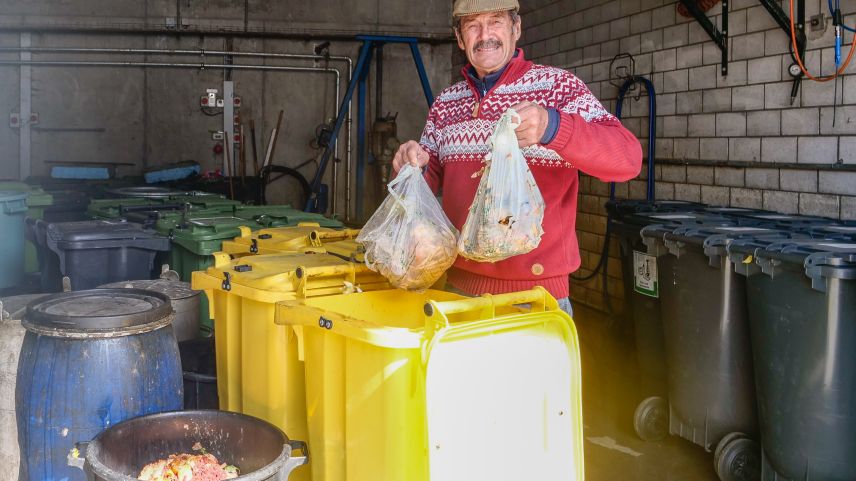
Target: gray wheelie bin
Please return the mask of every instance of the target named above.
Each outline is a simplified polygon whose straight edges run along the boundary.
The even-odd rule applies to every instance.
[[[762,451],[762,480],[767,481],[848,481],[856,479],[856,394],[856,254],[856,241],[813,240],[775,243],[766,246],[738,243],[729,246],[729,255],[740,273],[746,277],[749,321],[751,327]]]
[[[786,239],[804,235],[772,229],[746,226],[678,226],[648,226],[641,231],[650,255],[658,257],[658,286],[660,293],[668,376],[669,433],[684,438],[714,453],[714,466],[719,477],[724,481],[741,481],[758,480],[760,471],[760,454],[756,441],[758,433],[754,381],[744,278],[736,274],[726,252],[726,246],[735,239],[759,237]]]

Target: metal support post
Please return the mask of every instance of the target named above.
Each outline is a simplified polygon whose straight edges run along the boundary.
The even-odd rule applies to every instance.
[[[418,39],[414,37],[360,35],[355,38],[363,42],[354,72],[341,104],[337,118],[330,136],[330,141],[321,157],[318,168],[311,182],[312,194],[304,209],[309,212],[317,212],[319,205],[325,204],[320,201],[322,180],[338,135],[350,106],[355,90],[358,90],[358,127],[358,157],[356,179],[357,216],[361,217],[364,172],[365,164],[365,137],[366,133],[365,120],[365,113],[366,91],[365,81],[370,67],[373,50],[386,43],[405,43],[409,45],[420,80],[426,100],[430,108],[434,99],[421,56],[418,49]]]

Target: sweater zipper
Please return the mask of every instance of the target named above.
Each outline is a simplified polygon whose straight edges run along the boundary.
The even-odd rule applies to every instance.
[[[478,118],[480,114],[481,106],[481,104],[483,100],[487,94],[487,90],[483,88],[482,89],[482,93],[481,95],[475,104],[472,114],[473,119],[474,118]]]

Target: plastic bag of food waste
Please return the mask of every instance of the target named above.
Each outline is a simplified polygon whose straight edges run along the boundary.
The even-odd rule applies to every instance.
[[[519,147],[515,129],[519,124],[519,115],[512,109],[508,109],[500,118],[490,139],[490,151],[484,159],[485,166],[472,177],[481,176],[479,185],[460,236],[458,248],[461,255],[472,260],[482,262],[495,262],[532,251],[539,245],[543,233],[542,224],[545,206],[541,193]]]
[[[361,231],[356,240],[365,246],[365,263],[371,269],[383,275],[396,287],[409,290],[424,290],[434,284],[453,263],[457,254],[457,240],[458,232],[447,217],[425,181],[419,168],[407,164],[401,170],[397,177],[387,185],[389,194]]]

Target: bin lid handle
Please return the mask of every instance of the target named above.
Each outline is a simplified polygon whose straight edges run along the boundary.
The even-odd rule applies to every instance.
[[[440,320],[445,325],[449,325],[448,316],[452,314],[481,311],[486,319],[496,317],[496,308],[501,307],[508,307],[517,305],[530,304],[534,312],[558,309],[558,303],[543,287],[537,286],[530,290],[494,295],[487,294],[477,297],[446,301],[437,301],[429,300],[425,306],[426,319]]]

